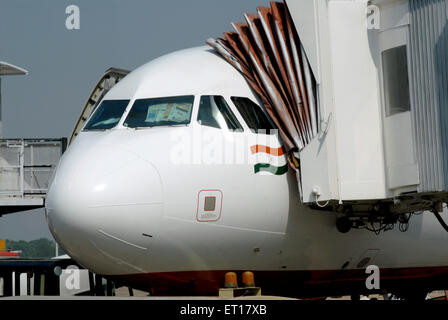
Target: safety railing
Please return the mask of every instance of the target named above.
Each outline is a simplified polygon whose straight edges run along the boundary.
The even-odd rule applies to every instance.
[[[67,144],[67,138],[60,139],[0,139],[0,197],[10,196],[45,195],[48,190],[51,177]]]

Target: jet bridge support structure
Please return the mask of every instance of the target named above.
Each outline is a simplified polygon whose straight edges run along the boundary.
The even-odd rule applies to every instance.
[[[65,150],[67,143],[67,138],[60,139],[0,139],[0,215],[44,207],[44,200],[53,174],[56,168],[60,158]]]

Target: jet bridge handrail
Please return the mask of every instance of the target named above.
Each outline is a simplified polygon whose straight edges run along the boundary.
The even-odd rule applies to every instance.
[[[0,197],[23,197],[27,195],[40,195],[44,196],[48,190],[51,177],[67,144],[67,138],[59,139],[0,139]]]

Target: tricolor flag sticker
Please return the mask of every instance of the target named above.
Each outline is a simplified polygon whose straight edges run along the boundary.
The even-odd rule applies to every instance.
[[[274,148],[267,146],[258,144],[251,146],[251,152],[255,157],[254,172],[263,174],[282,175],[288,171],[288,167],[285,155],[282,147]]]

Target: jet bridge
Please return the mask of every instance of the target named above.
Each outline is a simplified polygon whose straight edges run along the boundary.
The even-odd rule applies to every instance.
[[[256,14],[245,14],[246,23],[233,23],[234,32],[226,32],[222,38],[208,40],[208,44],[245,76],[248,82],[259,95],[269,113],[278,127],[291,168],[295,170],[301,194],[299,201],[316,209],[334,212],[341,217],[340,231],[347,231],[352,227],[363,227],[369,223],[377,222],[386,229],[398,221],[407,224],[411,213],[431,210],[448,231],[448,227],[438,213],[448,201],[448,65],[445,60],[448,55],[448,0],[388,0],[356,1],[322,0],[285,0],[285,3],[271,2],[271,8],[259,7]]]

